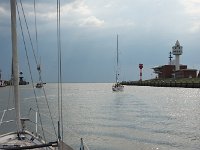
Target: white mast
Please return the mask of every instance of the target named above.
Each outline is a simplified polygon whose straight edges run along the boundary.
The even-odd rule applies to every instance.
[[[117,64],[116,77],[116,83],[120,82],[118,80],[119,73],[119,69],[118,62],[119,64],[118,51],[118,33],[117,36]]]
[[[16,24],[16,0],[10,0],[11,10],[11,25],[12,41],[12,57],[13,77],[14,91],[15,105],[16,115],[16,119],[18,130],[19,131],[21,131],[22,127],[21,128],[20,114],[20,110],[19,93],[19,69],[18,58],[17,45],[17,41]]]

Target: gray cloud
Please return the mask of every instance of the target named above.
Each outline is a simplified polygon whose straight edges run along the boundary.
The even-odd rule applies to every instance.
[[[196,0],[191,1],[183,0],[122,0],[106,0],[102,1],[86,0],[70,0],[61,2],[61,26],[62,48],[63,65],[64,81],[71,82],[110,82],[114,81],[116,48],[116,34],[119,34],[120,64],[122,80],[136,80],[139,78],[138,73],[139,71],[138,66],[139,62],[144,64],[144,75],[146,79],[152,77],[152,72],[150,68],[156,65],[164,64],[168,64],[168,54],[177,39],[178,39],[183,46],[184,55],[181,58],[181,63],[191,66],[195,64],[198,68],[199,42],[198,43],[200,28],[199,17],[199,2]],[[56,21],[56,1],[48,0],[37,1],[37,20],[38,28],[39,50],[42,60],[43,73],[45,81],[55,81],[56,72],[54,73],[57,66],[56,61],[57,57]],[[10,17],[8,1],[0,1],[0,44],[4,55],[9,58],[11,46],[9,45],[10,41]],[[24,9],[26,13],[29,25],[34,39],[34,24],[33,1],[23,0]],[[10,62],[2,55],[0,55],[0,67],[5,73],[9,72]],[[24,64],[25,59],[24,55],[20,54],[22,61],[21,69],[25,72],[25,76],[29,74]],[[19,46],[23,53],[21,38],[19,34]]]

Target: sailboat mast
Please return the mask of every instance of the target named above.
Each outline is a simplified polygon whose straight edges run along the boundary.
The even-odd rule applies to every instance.
[[[119,61],[118,54],[118,33],[117,36],[117,64],[116,77],[116,83],[118,83],[118,73],[119,75],[118,70],[119,70],[118,65]]]
[[[11,12],[11,25],[12,41],[12,56],[13,78],[14,90],[15,106],[16,116],[16,120],[18,128],[18,131],[21,131],[22,126],[21,128],[20,114],[20,110],[19,93],[19,66],[18,59],[17,44],[17,40],[16,23],[16,0],[10,0]]]

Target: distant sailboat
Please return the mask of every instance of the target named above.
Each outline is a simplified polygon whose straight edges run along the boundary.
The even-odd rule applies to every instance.
[[[38,59],[37,62],[37,70],[39,74],[39,81],[36,85],[36,88],[42,88],[44,83],[43,83],[41,75],[41,56],[39,61]],[[37,42],[38,41],[37,29],[36,24],[36,14],[35,16],[35,29],[36,33],[35,36],[36,40]],[[38,42],[35,43],[37,44],[37,58],[40,58],[38,57],[39,53]]]
[[[114,85],[112,86],[112,90],[115,91],[123,91],[124,90],[124,86],[119,82],[119,74],[120,76],[119,71],[119,60],[118,51],[119,53],[118,46],[118,34],[117,36],[117,56],[116,61],[117,65],[116,74],[116,81]]]
[[[6,86],[5,81],[1,79],[1,75],[2,77],[1,73],[2,71],[0,69],[0,87],[5,87]]]
[[[5,81],[1,80],[0,81],[0,87],[5,87],[6,86]]]
[[[37,69],[39,73],[39,81],[36,85],[36,88],[42,88],[43,86],[43,84],[41,76],[41,68],[40,64],[38,64]]]

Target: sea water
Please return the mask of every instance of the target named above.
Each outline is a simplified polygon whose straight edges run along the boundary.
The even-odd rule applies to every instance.
[[[80,139],[82,137],[84,141],[91,150],[175,150],[195,150],[200,149],[200,89],[175,88],[128,86],[126,85],[123,92],[113,92],[111,88],[113,84],[107,83],[66,83],[62,85],[63,90],[62,95],[59,99],[62,100],[63,115],[63,126],[64,132],[60,134],[64,136],[64,141],[75,149],[79,149]],[[41,118],[44,132],[51,134],[57,133],[57,125],[56,123],[59,117],[57,116],[58,96],[58,86],[54,83],[47,83],[44,87],[48,101],[46,101],[45,95],[42,95],[44,89],[36,89],[38,108],[35,102],[34,93],[31,89],[31,85],[24,86],[20,86],[22,100],[21,101],[21,108],[26,116],[30,116],[34,121],[33,112],[30,108],[38,109],[41,113]],[[8,103],[13,104],[7,100],[7,94],[9,90],[9,87],[0,89],[1,111]],[[48,112],[47,105],[51,110],[51,114],[55,124],[55,127],[50,127],[51,122],[47,120],[51,117],[46,116]]]

